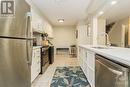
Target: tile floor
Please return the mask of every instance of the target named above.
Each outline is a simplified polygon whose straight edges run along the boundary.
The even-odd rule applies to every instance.
[[[77,58],[73,58],[68,55],[55,55],[55,62],[51,65],[49,66],[46,72],[42,75],[38,76],[34,82],[32,83],[32,87],[50,87],[51,82],[55,71],[56,67],[61,66],[59,67],[66,66],[79,66],[79,64]]]

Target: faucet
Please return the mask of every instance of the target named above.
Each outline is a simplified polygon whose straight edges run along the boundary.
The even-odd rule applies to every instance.
[[[109,36],[106,32],[105,36],[106,34],[106,44],[107,46],[111,46],[110,39],[109,41]]]
[[[103,32],[102,34],[101,32],[101,35],[105,35],[106,37],[106,46],[109,46],[107,47],[111,46],[110,40],[109,39],[109,35],[108,34]]]

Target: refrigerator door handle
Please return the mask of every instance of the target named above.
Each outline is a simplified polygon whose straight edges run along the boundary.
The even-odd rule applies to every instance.
[[[31,31],[30,27],[31,15],[31,13],[29,12],[27,12],[26,17],[26,36],[30,38],[31,38],[31,32],[30,29]]]
[[[27,61],[28,65],[32,65],[32,40],[27,40],[26,45],[27,49],[26,47],[27,57]]]

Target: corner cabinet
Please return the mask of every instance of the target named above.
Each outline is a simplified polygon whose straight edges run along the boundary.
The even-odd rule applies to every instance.
[[[91,87],[95,87],[95,53],[91,51],[86,49],[87,48],[79,47],[78,55],[79,53],[78,58],[78,59],[80,63],[80,65],[82,69],[84,72],[84,73],[86,76],[91,86]]]
[[[33,51],[32,59],[31,72],[31,82],[33,82],[38,75],[39,75],[41,67],[41,48],[40,47],[36,48],[34,46]]]

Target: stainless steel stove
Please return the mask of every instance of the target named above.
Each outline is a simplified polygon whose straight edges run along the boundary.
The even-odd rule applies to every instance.
[[[39,74],[43,74],[45,72],[49,65],[49,46],[43,46],[41,49],[41,73]]]

